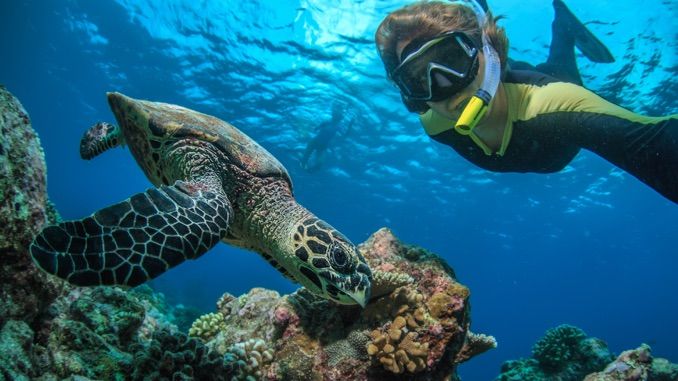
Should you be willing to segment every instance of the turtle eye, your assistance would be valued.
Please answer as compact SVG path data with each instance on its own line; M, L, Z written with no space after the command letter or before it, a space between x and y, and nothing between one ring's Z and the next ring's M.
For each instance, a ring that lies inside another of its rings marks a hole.
M332 245L331 249L330 247L329 258L330 262L333 268L339 272L346 273L350 272L351 268L351 262L349 256L343 248L337 245Z

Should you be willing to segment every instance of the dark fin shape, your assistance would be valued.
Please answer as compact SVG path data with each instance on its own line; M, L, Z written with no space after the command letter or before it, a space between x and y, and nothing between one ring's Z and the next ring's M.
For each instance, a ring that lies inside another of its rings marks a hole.
M83 220L68 221L45 227L35 238L29 249L34 261L41 269L79 286L114 285L136 286L156 277L185 260L198 258L218 243L226 234L232 215L232 209L225 196L205 191L198 182L189 187L179 181L171 186L163 186L133 196L125 201L100 210ZM189 221L189 226L179 231L191 230L200 231L201 240L196 244L194 235L175 234L177 225L183 224L180 220ZM159 228L155 223L149 224L144 216L157 216L168 222ZM134 221L129 227L121 222ZM158 244L159 237L163 243Z
M576 47L592 62L601 63L613 63L615 60L608 48L574 15L561 0L554 0L553 4L555 12L555 17L559 19L558 21L563 22L567 25L569 31L574 38Z

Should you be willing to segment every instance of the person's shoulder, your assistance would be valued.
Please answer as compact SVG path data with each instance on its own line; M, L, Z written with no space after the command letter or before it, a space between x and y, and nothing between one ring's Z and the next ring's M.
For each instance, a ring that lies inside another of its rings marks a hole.
M505 83L519 84L523 84L539 86L544 86L548 84L558 82L563 82L553 77L535 70L508 70L505 74L503 81Z
M455 121L451 120L440 114L431 109L424 113L419 115L420 121L427 135L432 136L437 135L445 131L452 129L454 125Z

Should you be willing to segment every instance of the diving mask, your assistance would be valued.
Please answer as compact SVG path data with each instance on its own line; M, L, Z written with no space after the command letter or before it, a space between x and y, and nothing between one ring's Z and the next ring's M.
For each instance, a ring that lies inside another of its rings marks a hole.
M391 79L400 90L404 97L411 101L430 101L435 102L451 97L466 87L475 79L478 69L478 51L473 42L466 34L458 31L450 31L437 36L427 41L422 44L416 40L409 43L403 50L403 61L391 72Z
M477 0L458 0L453 2L469 6L475 13L479 27L483 30L482 37L482 50L485 60L483 82L475 94L467 104L454 126L455 131L463 135L471 135L475 127L484 116L497 90L501 77L501 66L499 55L490 43L485 28L487 21L486 12ZM464 73L459 68L456 61L448 61L453 70L447 71L436 66L432 67L425 65L426 71L418 70L420 74L418 84L408 83L402 78L398 80L398 68L405 73L405 62L409 58L412 62L419 57L423 57L426 49L426 43L414 52L408 54L407 49L403 50L404 61L394 70L390 77L400 89L403 102L410 112L425 113L429 108L427 102L446 99L454 95L451 88L441 91L444 87L436 88L437 84L431 77L437 73L442 74L449 82L462 84L461 80L455 80L456 73ZM466 77L469 85L477 75L477 69L471 68ZM469 54L458 52L462 54L449 54L450 60L460 56L462 60L469 58ZM446 40L439 40L434 44L435 38L430 41L431 45L436 45ZM474 57L475 65L477 65L477 57ZM406 79L416 79L415 75ZM427 62L423 60L419 62Z

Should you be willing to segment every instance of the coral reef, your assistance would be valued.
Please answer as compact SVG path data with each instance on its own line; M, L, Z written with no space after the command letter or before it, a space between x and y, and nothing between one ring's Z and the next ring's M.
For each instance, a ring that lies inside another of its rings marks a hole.
M19 101L10 94L4 87L0 85L0 155L0 220L4 222L0 228L0 248L3 252L10 249L13 254L19 254L26 249L26 244L32 240L35 227L41 227L46 221L47 216L45 211L47 202L46 183L46 167L42 150L39 139L32 128L28 115Z
M561 325L547 331L544 337L539 340L533 347L533 358L508 361L504 363L497 381L577 381L581 380L590 381L671 381L678 380L678 365L669 363L666 359L652 359L649 346L644 344L634 350L625 351L615 360L613 355L602 340L595 338L590 338L579 328L569 325Z
M209 331L209 335L199 335L211 349L229 359L232 369L238 369L240 380L252 374L245 365L249 361L233 352L239 345L256 340L270 350L273 361L263 363L256 357L257 370L265 380L391 380L402 379L435 380L456 378L456 368L459 363L496 346L493 337L469 333L470 318L467 288L456 281L452 269L436 256L422 249L402 244L388 229L381 229L358 248L374 270L378 290L364 310L357 306L343 306L315 296L303 288L290 295L282 296L272 291L255 288L247 294L235 297L227 293L217 301L216 311L196 322L201 331ZM222 314L223 320L216 318L214 314ZM215 335L212 327L221 327Z
M579 345L586 337L585 331L570 325L561 325L547 331L544 337L539 340L534 346L532 352L533 358L537 360L541 368L553 373L560 371L570 362L580 359Z
M3 297L0 306L0 380L57 379L146 380L431 380L456 379L457 364L496 346L492 337L470 333L469 290L457 282L451 268L437 256L420 248L403 244L386 228L377 232L358 248L374 270L374 293L366 308L340 305L317 296L302 288L292 294L282 296L274 291L256 288L238 297L226 293L217 301L216 311L198 318L195 311L182 306L169 306L162 295L145 286L132 289L113 287L78 288L37 271L26 250L31 238L43 224L57 221L58 215L46 198L44 158L37 138L21 105L4 88L0 88L0 159L2 163L0 216L8 222L0 230L0 285ZM188 335L179 331L176 324L188 329ZM195 320L189 330L187 322Z
M585 377L584 381L624 381L628 380L659 381L671 381L678 380L678 364L671 364L665 359L652 359L650 346L642 344L639 348L623 352L615 361L606 366L603 371L591 374Z
M216 381L229 380L232 374L225 366L222 356L211 351L198 340L168 329L164 328L154 332L150 342L146 343L139 342L130 348L134 356L133 370L131 374L131 379L136 380L212 380Z
M106 380L211 379L228 378L229 374L220 355L210 353L202 343L176 331L175 319L194 320L197 315L187 308L167 306L162 296L143 286L133 290L123 290L115 287L86 289L73 287L38 270L33 264L27 250L33 236L44 224L58 221L58 214L46 195L44 156L27 114L19 102L4 87L0 86L0 217L3 223L0 229L0 372L0 380L18 380L97 379Z
M560 325L560 326L547 330L546 334L533 346L533 358L508 361L504 363L501 369L502 374L497 378L498 381L539 380L547 380L576 381L581 380L588 374L603 369L605 365L614 359L614 355L608 350L607 346L603 341L596 338L588 338L584 331L571 325Z
M36 232L47 222L53 221L58 218L47 198L46 189L46 168L43 152L38 138L31 125L28 115L18 100L4 87L0 85L0 222L0 296L0 324L13 319L30 321L38 315L68 286L52 279L35 268L29 256L25 255L27 248Z

